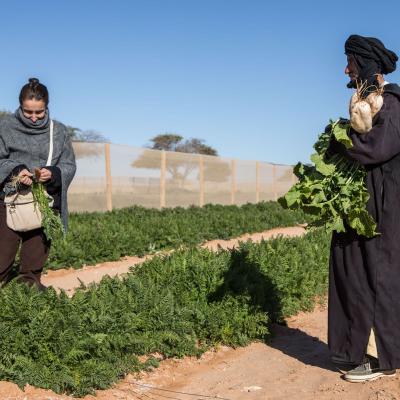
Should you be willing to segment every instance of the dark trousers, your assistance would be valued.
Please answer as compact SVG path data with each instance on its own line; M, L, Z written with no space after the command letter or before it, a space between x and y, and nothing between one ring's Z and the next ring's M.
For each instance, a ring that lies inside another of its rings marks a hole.
M31 284L37 285L41 289L45 288L40 281L41 274L49 253L50 247L50 243L45 236L42 228L33 230L28 232L16 232L7 227L6 220L6 208L3 202L0 200L0 283L7 282L10 278L10 274L20 245L21 245L20 254L20 264L18 280Z

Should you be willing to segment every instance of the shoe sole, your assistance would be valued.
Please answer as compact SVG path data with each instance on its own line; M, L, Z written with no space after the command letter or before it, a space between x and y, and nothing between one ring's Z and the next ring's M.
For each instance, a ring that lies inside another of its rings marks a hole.
M359 383L369 381L374 381L379 379L383 377L392 377L396 376L396 371L395 373L389 374L377 373L375 376L367 378L363 377L358 378L352 377L347 377L345 376L342 378L348 382L355 383Z

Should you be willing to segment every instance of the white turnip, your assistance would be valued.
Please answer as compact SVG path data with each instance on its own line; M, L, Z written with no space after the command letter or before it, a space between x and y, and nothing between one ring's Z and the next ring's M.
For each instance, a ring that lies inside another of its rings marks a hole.
M372 118L380 111L383 105L383 99L382 92L383 91L379 90L369 94L366 99L370 106L372 115Z
M368 102L364 100L358 100L352 107L350 113L350 120L352 128L357 132L361 134L366 133L372 129L372 115L371 108Z
M382 98L383 88L378 88L367 95L368 91L372 88L366 86L366 81L362 84L357 86L356 92L352 95L349 106L350 120L352 128L357 132L361 134L365 134L372 129L372 118L381 110L383 103L383 96Z

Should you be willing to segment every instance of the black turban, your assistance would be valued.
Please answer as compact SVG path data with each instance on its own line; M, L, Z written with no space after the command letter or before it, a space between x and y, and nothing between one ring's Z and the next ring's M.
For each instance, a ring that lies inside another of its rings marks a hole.
M379 40L372 37L365 37L357 35L351 35L345 43L345 55L353 55L358 67L358 74L361 81L367 81L369 85L377 85L376 74L387 74L393 72L396 68L396 63L398 60L398 56L393 51L386 49L383 43ZM351 82L346 86L351 87L356 87L356 82Z

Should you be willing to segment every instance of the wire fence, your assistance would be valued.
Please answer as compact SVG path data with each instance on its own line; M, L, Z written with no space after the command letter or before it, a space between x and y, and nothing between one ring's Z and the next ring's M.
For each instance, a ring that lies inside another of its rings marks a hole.
M111 144L73 142L77 163L77 172L68 193L70 210L79 212L88 211L104 211L136 205L158 208L196 205L201 206L208 203L228 205L232 204L239 205L267 200L275 200L289 189L297 179L293 173L293 166L273 164L259 161L245 161L211 156L162 151Z

